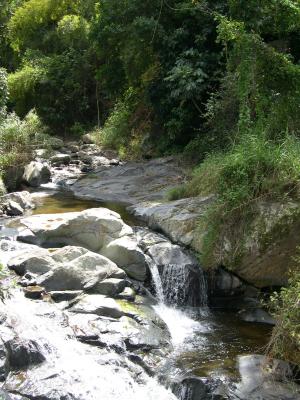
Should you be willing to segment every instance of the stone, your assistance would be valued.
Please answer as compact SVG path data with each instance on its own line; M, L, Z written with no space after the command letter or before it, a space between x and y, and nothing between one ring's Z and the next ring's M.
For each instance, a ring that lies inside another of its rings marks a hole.
M102 294L108 296L114 297L118 294L123 291L126 285L126 280L124 279L110 278L104 280L97 284L96 289L97 293Z
M9 216L19 216L23 214L25 210L34 208L34 203L32 202L32 198L30 193L26 191L21 191L23 192L15 192L4 195L0 197L0 208L3 212L4 213Z
M10 200L5 204L4 209L5 213L9 216L19 216L23 214L24 212L24 210L19 204L12 200Z
M39 286L29 286L23 289L25 297L32 299L39 299L41 298L44 291L44 288L43 288Z
M178 165L176 158L172 157L168 157L144 162L129 162L107 168L105 165L98 168L89 176L84 177L76 182L72 187L74 194L80 196L88 196L93 199L101 201L114 201L129 205L144 201L152 201L163 200L168 190L183 181L184 175L182 170ZM109 159L116 157L112 154L112 158L106 151L104 155ZM99 163L103 164L104 160Z
M95 142L92 135L88 133L81 136L82 143L83 142L85 144L94 144Z
M85 314L95 314L101 316L105 316L113 318L119 318L124 315L124 313L121 308L115 300L106 296L98 294L88 295L78 301L75 305L70 308L70 312Z
M50 163L53 165L57 165L55 166L62 165L67 165L70 163L71 159L70 155L69 154L57 153L50 158Z
M37 284L44 287L48 291L82 290L89 290L93 288L97 292L97 285L107 278L123 278L126 276L123 270L119 269L112 261L98 254L90 252L84 254L67 263L58 264L55 268L37 278Z
M55 251L51 254L52 259L57 262L60 263L68 263L85 254L88 253L88 250L82 247L72 246L66 246L64 247L59 249Z
M56 302L67 301L71 301L73 300L82 294L83 294L83 291L79 290L70 290L68 291L53 291L49 292L50 295L52 299Z
M278 360L268 360L265 356L259 355L250 355L246 356L240 356L238 359L238 367L241 378L241 382L237 384L234 394L240 399L245 400L254 400L258 399L271 400L295 400L300 398L300 388L295 385L291 387L290 382L288 382L289 376L291 379L291 369L288 363Z
M16 337L14 339L8 340L5 344L6 349L7 349L9 365L13 368L22 368L31 365L35 364L39 364L45 361L45 357L42 352L42 350L38 343L33 340L28 340L26 341Z
M137 240L133 237L129 236L125 236L111 242L101 250L101 253L113 261L121 268L126 272L128 276L132 278L140 281L144 281L147 276L147 264L145 256L141 249L138 246Z
M7 168L6 168L5 172L2 177L6 188L8 192L13 192L19 189L21 185L24 171L24 167L21 165L14 165L16 166L11 166Z
M152 229L161 231L174 242L182 245L190 247L201 254L202 250L204 231L202 235L198 230L196 231L199 218L204 214L208 206L212 204L214 197L210 196L206 197L197 197L167 202L157 201L148 201L135 204L127 209L137 217L146 222L148 226Z
M263 323L271 325L275 325L276 321L269 313L264 310L260 308L256 308L258 309L242 310L238 313L238 315L242 320L246 322L257 323Z
M36 161L32 161L32 162L25 166L23 177L24 182L30 186L34 187L38 187L42 184L47 183L50 181L51 174L49 166L47 164Z
M38 275L44 274L54 268L56 265L50 256L50 254L46 249L37 248L37 250L33 252L26 252L22 254L19 254L9 259L7 264L8 268L15 271L19 275L23 275L27 272Z
M61 149L64 145L64 141L62 139L55 137L51 137L51 147L56 150L57 150Z
M125 287L123 291L116 296L116 298L129 301L132 302L135 300L136 295L135 290L129 287Z
M19 239L25 242L41 245L47 243L54 247L58 245L74 245L84 247L92 251L101 253L101 249L114 240L124 236L132 234L132 229L122 221L120 215L112 211L105 208L95 208L79 212L75 212L56 214L40 215L36 215L21 219L20 223L24 226L27 230L19 235Z

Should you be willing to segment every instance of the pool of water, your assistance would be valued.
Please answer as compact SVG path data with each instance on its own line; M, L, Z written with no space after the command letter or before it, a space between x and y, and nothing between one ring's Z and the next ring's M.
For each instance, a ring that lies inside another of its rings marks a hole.
M137 225L142 225L143 223L135 217L129 213L126 209L127 206L123 204L111 202L101 202L83 198L77 198L70 192L57 192L52 194L45 192L38 192L34 194L34 201L36 205L35 209L31 211L31 215L42 214L48 214L72 212L79 212L91 208L97 208L102 207L107 208L118 213L125 222L130 226Z

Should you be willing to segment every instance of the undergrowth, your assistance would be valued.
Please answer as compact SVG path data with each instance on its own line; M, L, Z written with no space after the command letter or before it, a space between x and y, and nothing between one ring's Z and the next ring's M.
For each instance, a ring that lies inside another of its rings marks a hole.
M276 325L273 330L271 339L268 348L268 352L270 356L284 359L300 367L300 257L298 256L295 260L295 269L291 273L289 281L289 286L286 288L282 288L280 292L272 294L270 301L270 307L276 320Z
M262 134L252 135L248 134L243 136L237 144L228 152L218 153L207 156L204 162L194 170L191 180L186 185L173 189L169 194L169 199L174 199L193 196L215 194L217 199L208 209L205 216L200 220L200 229L205 228L206 233L204 241L203 260L209 265L212 259L216 257L216 250L223 239L222 233L224 228L229 232L231 227L235 229L239 226L246 225L248 220L255 212L255 208L258 202L269 200L274 201L278 200L283 201L289 198L297 197L299 184L300 170L300 141L296 137L288 135L280 141L276 142L269 140ZM233 248L233 252L240 251ZM241 243L242 237L238 237Z

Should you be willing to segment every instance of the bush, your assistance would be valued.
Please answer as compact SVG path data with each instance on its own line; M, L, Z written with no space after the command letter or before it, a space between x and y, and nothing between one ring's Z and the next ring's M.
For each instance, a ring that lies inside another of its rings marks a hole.
M143 143L149 134L149 132L151 125L151 110L135 90L129 89L122 98L117 101L113 110L102 129L97 129L92 134L96 137L96 141L101 145L117 150L121 157L132 158L139 158L142 154L142 149Z
M288 288L284 288L278 293L274 293L270 300L270 306L274 316L276 319L276 325L273 330L272 337L269 344L268 351L270 356L280 358L300 366L300 257L298 256L295 260L296 264L295 269L290 276Z
M45 129L42 124L35 111L30 111L22 121L16 114L12 113L7 114L0 124L0 174L4 173L8 167L18 165L23 165L32 158L35 147L40 146L45 147L48 142L48 138L45 133Z

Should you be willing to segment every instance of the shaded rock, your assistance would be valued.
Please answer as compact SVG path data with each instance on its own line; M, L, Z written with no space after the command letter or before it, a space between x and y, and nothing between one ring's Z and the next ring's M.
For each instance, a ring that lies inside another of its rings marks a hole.
M86 135L85 133L82 137L81 135L81 139L84 144L94 144L94 140L92 135L88 133Z
M8 192L13 192L19 189L22 182L24 170L24 167L20 165L15 165L17 166L11 166L6 169L4 175L2 176L4 184L7 189Z
M126 272L128 276L132 278L140 281L144 281L147 276L147 265L145 256L141 249L138 247L138 243L134 237L125 236L111 242L105 247L100 252L113 261L121 268Z
M124 313L121 308L115 300L111 298L107 297L103 295L98 295L90 295L86 296L78 301L74 306L70 308L70 311L75 313L90 314L95 314L101 316L106 316L114 318L120 318Z
M70 163L71 159L71 158L69 154L58 153L56 154L50 158L50 163L53 165L57 165L55 166L62 165L67 165Z
M132 229L122 221L118 214L105 208L95 208L79 212L64 213L60 214L36 215L26 218L20 221L28 230L20 234L19 238L24 241L41 245L47 243L54 246L64 244L76 245L81 246L96 252L101 252L101 249L113 240L132 233Z
M240 318L244 321L248 322L263 323L267 324L274 325L276 324L276 320L267 312L260 308L256 308L258 309L244 310L240 311L238 314Z
M51 147L56 150L57 150L61 149L64 145L64 141L62 139L55 137L51 137Z
M40 162L36 161L32 161L30 164L26 165L24 170L23 179L27 184L33 187L37 187L44 183L48 183L50 180L51 174L50 169L47 164L44 164Z
M0 338L0 381L6 380L5 379L9 371L9 367L8 360L7 351L5 346L2 340Z
M133 302L135 299L136 295L135 290L129 287L125 287L123 291L116 296L116 298L125 300Z
M33 364L39 364L46 360L43 354L41 347L33 340L27 340L27 341L17 338L7 341L5 344L8 354L9 365L14 368L23 368Z
M37 299L41 298L44 291L44 288L43 288L39 286L29 286L23 289L24 291L25 297L32 299Z
M35 252L29 252L17 255L9 260L7 264L8 268L12 269L19 275L23 275L27 272L38 275L43 274L49 271L56 266L51 257L50 258L50 253L46 250L41 248L37 248Z
M241 381L234 392L241 400L255 400L259 399L270 400L295 400L300 398L300 388L297 386L291 386L288 382L288 378L291 377L291 369L288 363L277 360L270 361L264 356L259 355L239 356L238 362L239 372L241 377Z
M51 297L55 302L68 301L74 300L74 299L79 296L84 292L80 290L73 290L71 291L53 291L49 292L49 293Z
M24 210L19 204L12 200L10 200L5 204L4 209L5 213L9 216L19 216L23 214L24 212Z

